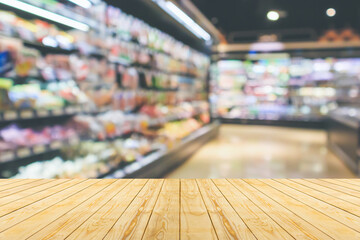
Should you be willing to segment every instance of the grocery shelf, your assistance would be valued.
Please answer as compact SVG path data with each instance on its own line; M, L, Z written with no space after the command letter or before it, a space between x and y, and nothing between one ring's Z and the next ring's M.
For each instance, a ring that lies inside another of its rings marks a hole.
M329 149L343 161L355 174L360 175L360 146L359 139L360 123L359 119L353 118L347 118L343 116L338 116L334 114L330 114L330 117L328 123L328 129L327 133L328 139L328 145Z
M149 124L150 127L158 126L163 124L167 122L177 121L193 117L197 116L203 113L205 113L208 111L198 111L191 116L184 116L172 115L164 117L154 118L150 119Z
M38 156L43 155L45 156L54 153L58 153L64 146L78 144L82 140L109 141L113 141L120 138L124 138L128 137L132 133L136 133L134 126L128 126L128 128L123 130L122 134L117 136L109 137L102 139L95 138L85 139L81 139L77 137L71 139L61 140L56 140L48 144L39 144L34 146L24 147L18 147L17 149L9 151L1 152L0 159L0 166L5 164L8 165L12 165L14 170L19 166L23 166L24 161L28 164L34 162L39 161ZM149 127L156 127L165 123L173 121L177 121L189 118L189 116L184 117L173 115L165 117L157 118L153 118L149 120ZM144 163L149 161L154 155L156 152L149 155L150 156L144 155ZM194 117L204 112L200 111L191 116ZM3 172L0 172L0 178L5 176ZM117 165L116 168L111 170L111 172L115 171L119 167ZM165 149L159 149L159 152L163 152ZM133 169L136 164L131 167L126 169ZM109 173L100 175L103 177ZM122 168L125 164L121 164Z
M117 8L100 1L93 5L94 9L73 8L71 2L44 2L33 0L6 0L0 5L5 8L1 12L5 26L0 33L3 49L13 48L19 57L26 56L32 64L26 70L22 61L11 61L10 52L4 55L13 68L4 70L5 81L4 93L15 97L7 97L5 103L0 106L0 123L1 133L12 132L14 139L1 137L0 177L12 177L36 169L49 168L47 164L90 164L94 169L78 169L76 173L86 177L103 177L121 169L128 175L141 169L134 163L125 162L138 156L141 166L153 163L159 154L163 155L167 150L157 148L162 145L172 145L164 140L173 143L172 134L166 132L168 122L179 121L168 125L175 127L193 123L194 130L208 120L198 115L209 112L208 107L203 104L206 100L205 95L196 94L204 91L206 71L210 62L209 56L193 49L181 42ZM94 162L87 162L93 152L84 150L87 153L69 152L71 144L76 148L86 148L88 145L107 148ZM136 25L144 34L153 35L157 38L143 42L141 36L135 36L132 25ZM32 12L21 6L26 6L31 9L40 8L55 14L48 16ZM26 96L20 99L35 99L32 103L16 101L15 95L16 91ZM57 15L69 18L70 23L58 21L52 17ZM138 81L128 87L125 82L132 77L138 77ZM85 101L87 106L65 106L61 103L72 104L79 104ZM53 141L53 139L63 139L73 135L76 140ZM187 104L174 106L174 102L181 103L190 100L192 107ZM121 21L135 22L129 26L120 26ZM133 147L134 143L144 144L144 149ZM128 150L128 154L116 152L120 148ZM158 117L158 113L167 111L168 115ZM34 30L42 29L42 35L35 34ZM142 134L140 130L145 126L150 128ZM143 156L145 147L152 150ZM197 106L195 99L205 100ZM31 95L36 86L36 98ZM26 141L18 141L21 134ZM18 109L22 106L32 107L28 109ZM118 12L115 18L111 11ZM111 150L113 154L105 160ZM51 176L63 174L59 171ZM55 109L48 109L56 106L63 106ZM154 78L147 82L149 76ZM124 87L120 86L123 79ZM95 105L105 105L100 108ZM33 145L40 142L45 144ZM45 169L43 173L50 173ZM90 128L89 123L94 123Z
M72 11L68 8L64 8L56 6L52 6L49 4L40 1L26 0L20 0L17 2L27 4L31 6L43 9L43 10L51 12L56 14L63 18L67 18L71 21L77 21L82 24L85 24L95 29L97 28L98 24L95 20L89 18L76 13ZM65 23L60 20L55 20L54 16L50 20L44 13L40 14L36 10L30 11L26 11L26 8L18 8L16 5L12 6L6 3L2 2L2 8L9 9L17 12L17 14L25 16L29 16L44 19L42 20L47 21L61 27L74 28Z
M63 117L70 116L82 113L83 114L90 113L94 113L89 105L79 105L75 106L69 106L67 107L48 110L49 109L33 109L11 110L0 111L0 124L17 121L22 121L38 119L43 118L50 118Z
M49 53L66 54L70 54L78 52L78 51L76 48L72 49L66 49L58 47L47 46L43 44L37 42L33 42L24 40L22 40L25 46L27 47L34 48L38 50L42 53Z
M53 156L57 155L61 148L65 146L79 143L80 139L78 138L71 138L73 139L56 140L48 144L40 144L32 146L26 147L20 147L13 151L1 152L0 157L0 178L7 178L12 176L14 170L16 172L19 167L38 161L47 160L48 155L53 155Z
M217 121L205 126L186 137L174 148L167 151L166 149L162 149L149 155L144 158L129 165L122 169L116 171L111 174L104 176L106 178L156 178L163 177L173 169L181 164L185 161L203 145L217 135L219 130L220 125Z
M42 154L47 153L52 151L56 151L62 148L63 146L68 145L77 144L80 140L77 138L71 138L73 139L61 140L56 140L52 142L49 144L39 144L34 146L26 147L20 147L18 148L14 151L2 152L0 156L0 164L1 164L26 158L30 157L34 157L40 154Z

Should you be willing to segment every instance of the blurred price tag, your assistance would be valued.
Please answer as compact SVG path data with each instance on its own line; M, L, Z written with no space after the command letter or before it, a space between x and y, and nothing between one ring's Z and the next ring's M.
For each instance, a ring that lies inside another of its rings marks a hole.
M0 162L7 162L12 160L16 157L15 156L14 152L1 152L0 155Z
M44 145L38 145L33 147L33 152L37 154L38 154L42 153L46 151L46 146Z
M31 151L30 148L28 148L24 147L26 148L21 148L17 150L17 156L21 158L23 158L31 155Z
M42 109L37 111L37 116L40 117L45 117L49 116L49 111L45 109Z
M5 111L4 114L4 120L13 120L17 118L18 118L17 112L15 111Z
M63 115L63 109L59 108L61 109L56 109L52 110L53 115L59 116L57 115Z
M20 112L20 116L21 118L26 119L33 118L34 116L34 114L32 110L24 110Z
M61 148L63 144L62 143L61 141L55 141L51 143L50 146L51 149L57 149Z

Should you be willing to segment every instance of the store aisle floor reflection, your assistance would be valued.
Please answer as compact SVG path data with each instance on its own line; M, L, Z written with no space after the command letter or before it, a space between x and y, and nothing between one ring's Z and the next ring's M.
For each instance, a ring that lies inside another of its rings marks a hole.
M276 127L256 126L222 125L218 138L210 142L202 148L187 161L173 172L168 175L169 178L348 178L355 177L349 169L333 154L326 148L326 132L319 130L310 130Z

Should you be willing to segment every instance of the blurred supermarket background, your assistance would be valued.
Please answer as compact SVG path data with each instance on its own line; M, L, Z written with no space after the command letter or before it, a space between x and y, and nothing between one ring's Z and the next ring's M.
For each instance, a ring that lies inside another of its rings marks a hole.
M360 68L360 2L353 0L286 1L282 0L225 0L221 1L187 0L0 0L0 178L139 178L143 177L204 178L244 177L249 178L356 177L359 172Z

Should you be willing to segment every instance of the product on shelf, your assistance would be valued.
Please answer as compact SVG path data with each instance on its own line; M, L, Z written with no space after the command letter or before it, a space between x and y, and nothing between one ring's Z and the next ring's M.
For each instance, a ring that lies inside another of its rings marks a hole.
M61 151L61 157L56 157L52 160L41 162L36 162L20 168L19 174L13 177L15 178L33 178L37 177L46 178L65 178L88 177L95 177L108 172L123 162L127 162L140 161L143 156L164 146L155 140L151 140L144 137L135 135L125 140L120 139L110 142L102 142L86 141L78 144L65 146Z
M7 144L16 147L14 148L23 147L29 147L41 144L49 144L53 141L59 140L63 140L77 137L77 132L73 129L68 127L60 126L46 127L39 130L35 130L30 128L21 128L16 125L11 125L7 127L0 130L0 141Z
M334 58L323 59L283 58L285 59L267 59L256 61L238 61L234 60L230 61L220 61L212 67L211 100L214 106L212 112L215 116L223 118L244 119L290 119L305 120L312 119L317 120L322 118L337 106L339 87L337 83L338 80L345 81L350 77L359 76L359 60L355 59L332 59Z
M202 125L200 122L194 119L190 118L190 119L174 122L170 122L165 124L164 127L159 130L158 129L158 134L162 136L165 136L171 139L181 139L189 135L193 132L200 128Z
M205 85L210 59L205 54L198 52L140 20L106 4L100 0L91 0L92 5L89 9L80 7L70 1L40 0L21 0L21 1L78 21L89 26L89 31L71 30L63 25L18 12L0 11L0 164L21 166L18 173L12 169L0 170L0 177L11 176L18 178L37 177L51 178L58 177L99 177L130 162L139 161L154 150L171 148L180 139L188 135L210 121ZM187 128L181 134L179 128ZM22 166L22 160L26 161L26 166Z

